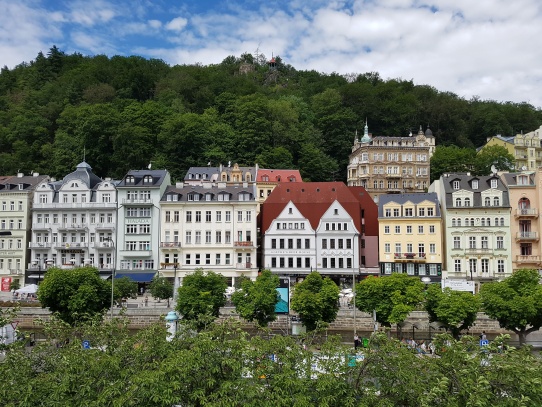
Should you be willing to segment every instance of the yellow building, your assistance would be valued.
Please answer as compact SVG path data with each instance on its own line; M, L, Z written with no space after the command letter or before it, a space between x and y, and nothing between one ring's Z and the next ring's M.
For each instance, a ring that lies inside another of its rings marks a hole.
M540 138L542 134L542 125L540 129L524 134L522 133L515 136L505 137L498 135L497 136L488 138L486 144L479 149L480 151L487 147L494 146L500 146L506 148L509 153L515 158L515 169L523 171L527 170L531 171L535 171L538 167L542 166L542 150Z
M441 282L443 252L441 215L439 202L436 193L416 193L406 194L381 195L379 202L379 253L380 275L389 275L393 272L405 273L412 276L427 277L433 282Z

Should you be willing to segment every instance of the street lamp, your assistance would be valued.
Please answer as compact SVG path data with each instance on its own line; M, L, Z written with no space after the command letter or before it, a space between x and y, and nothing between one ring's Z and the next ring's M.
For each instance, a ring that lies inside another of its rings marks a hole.
M178 263L174 263L173 268L174 266L174 288L173 286L174 291L173 296L173 300L176 301L177 299L177 292L178 288L177 279L177 273Z

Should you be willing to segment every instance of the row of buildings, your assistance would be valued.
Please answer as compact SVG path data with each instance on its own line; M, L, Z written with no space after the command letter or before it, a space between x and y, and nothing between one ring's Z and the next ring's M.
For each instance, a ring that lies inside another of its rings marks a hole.
M148 283L157 273L182 284L182 277L198 268L220 272L232 286L240 275L255 278L262 268L296 279L316 270L343 285L370 275L385 275L398 272L420 277L427 282L472 282L476 285L505 277L518 268L542 268L539 212L542 190L542 170L478 177L467 174L446 174L429 186L429 192L380 195L378 205L365 188L337 182L304 183L296 170L272 170L255 167L194 167L187 173L184 182L172 184L167 170L131 170L120 180L100 179L86 162L81 162L74 171L59 181L36 174L0 178L0 273L4 291L14 279L24 283L38 283L50 267L72 268L87 265L96 266L104 278L128 276L142 284Z

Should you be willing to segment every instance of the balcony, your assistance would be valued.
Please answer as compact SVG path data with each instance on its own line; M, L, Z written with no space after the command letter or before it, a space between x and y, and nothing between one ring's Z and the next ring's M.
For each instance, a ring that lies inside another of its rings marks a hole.
M491 254L493 250L488 248L466 248L465 250L465 254L468 255L489 255Z
M95 226L96 230L114 230L115 228L115 224L113 223L100 223Z
M90 245L91 248L97 249L110 250L114 249L114 243L112 242L107 241L105 242L92 242Z
M163 262L159 264L162 270L163 269L174 270L176 265L177 269L181 268L179 263L171 263Z
M122 201L123 205L130 205L134 204L141 205L153 205L153 203L152 199L148 198L148 199L126 198L122 199Z
M537 218L538 216L538 210L529 208L530 209L516 209L515 216L517 218Z
M32 249L44 249L46 250L51 248L52 247L52 243L48 242L38 242L40 243L34 242L29 242L29 248Z
M180 242L160 242L160 248L165 249L174 249L182 247Z
M246 269L251 269L253 267L252 263L248 262L246 263L236 263L236 268L237 270Z
M516 258L516 263L527 264L539 264L541 260L541 256L537 255L517 255Z
M406 252L402 253L394 253L394 259L398 261L425 261L426 257L426 253L421 253Z
M117 204L114 202L87 202L83 203L33 203L33 209L49 209L53 208L58 209L113 209L117 208Z
M401 178L401 174L400 173L394 174L393 174L389 173L391 174L386 174L386 178Z
M9 274L12 275L21 275L25 272L23 270L19 269L8 269Z
M87 224L71 223L66 223L59 225L58 230L73 230L88 229L88 225Z
M516 240L521 241L539 241L538 232L530 232L524 231L522 232L517 232L516 236Z
M254 243L251 241L234 241L234 247L239 248L254 248Z
M50 230L51 228L51 224L49 223L32 223L32 230Z

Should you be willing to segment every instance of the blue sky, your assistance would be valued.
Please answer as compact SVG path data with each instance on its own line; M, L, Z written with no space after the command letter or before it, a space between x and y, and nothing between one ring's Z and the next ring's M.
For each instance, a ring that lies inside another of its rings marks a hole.
M41 49L45 54L53 44L68 53L79 52L85 55L137 55L162 59L170 64L219 63L228 55L238 56L245 52L280 55L284 61L299 69L314 69L321 72L358 73L376 71L384 78L412 79L416 84L428 84L442 91L450 91L468 99L474 96L501 101L526 102L542 108L542 0L299 0L240 0L202 0L196 1L152 0L0 0L0 66L13 67L22 62L32 60Z

